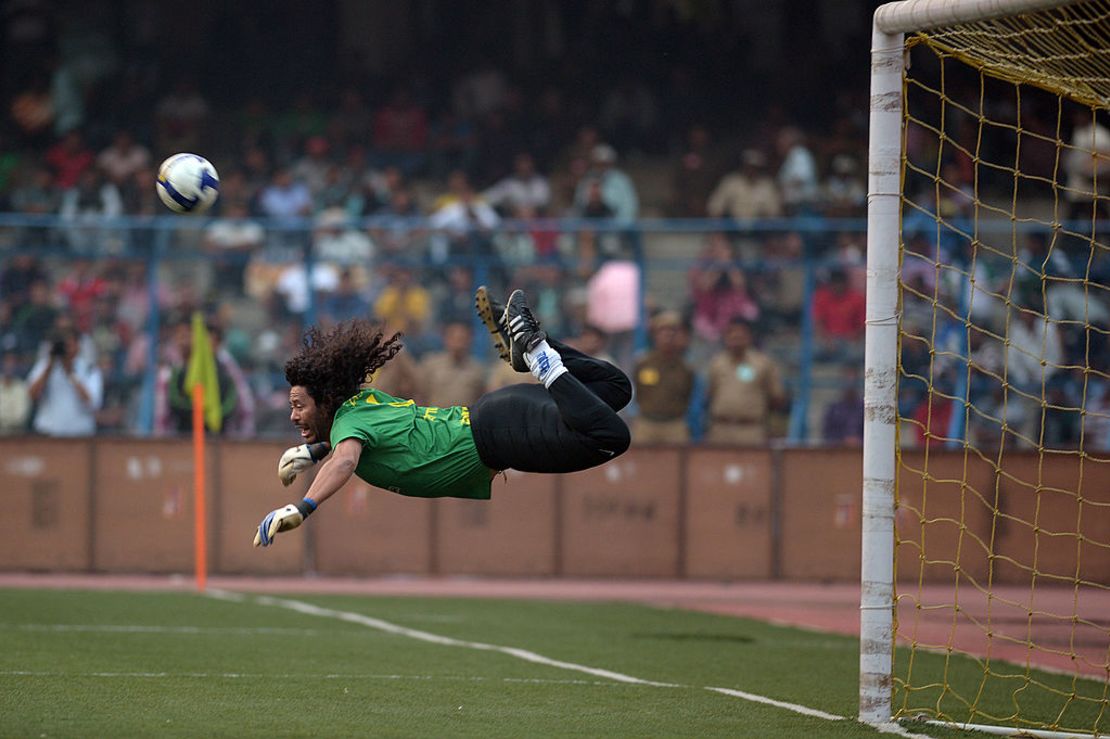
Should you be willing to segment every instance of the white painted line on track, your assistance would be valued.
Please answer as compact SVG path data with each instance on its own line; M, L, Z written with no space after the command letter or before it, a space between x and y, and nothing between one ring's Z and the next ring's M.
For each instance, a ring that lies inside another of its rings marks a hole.
M691 686L647 680L613 671L550 658L524 649L458 639L402 626L363 614L320 607L306 602L269 596L248 597L240 594L221 591L212 595L220 599L238 602L249 602L288 609L304 614L359 624L388 633L434 644L502 653L526 661L551 667L580 672L626 684L666 688L691 688ZM734 689L705 686L701 689L783 709L806 716L832 721L847 721L847 717L829 713L808 707ZM894 723L873 727L883 733L893 734L911 739L933 739L928 736L913 733Z

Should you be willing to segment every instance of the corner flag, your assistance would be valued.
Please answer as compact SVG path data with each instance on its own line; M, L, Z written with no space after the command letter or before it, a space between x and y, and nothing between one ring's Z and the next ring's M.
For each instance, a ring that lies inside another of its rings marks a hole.
M186 389L191 393L193 387L198 384L202 387L205 426L212 432L219 432L222 426L222 412L215 356L213 351L208 332L201 313L195 311L192 318L192 348L188 364L186 378Z

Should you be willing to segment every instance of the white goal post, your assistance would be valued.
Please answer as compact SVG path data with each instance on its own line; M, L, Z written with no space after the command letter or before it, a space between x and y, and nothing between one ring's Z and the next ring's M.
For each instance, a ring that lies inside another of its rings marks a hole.
M1084 0L905 0L885 4L875 11L872 34L870 98L869 109L866 317L861 562L859 721L878 726L895 721L893 702L896 603L895 522L898 467L899 278L902 232L905 130L904 88L907 59L906 35L1071 6ZM998 727L955 723L961 726L1003 735L1052 737L1091 736L1029 727Z

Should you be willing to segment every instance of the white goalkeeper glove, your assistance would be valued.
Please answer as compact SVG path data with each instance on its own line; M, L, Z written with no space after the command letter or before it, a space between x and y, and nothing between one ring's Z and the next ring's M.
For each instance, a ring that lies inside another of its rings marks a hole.
M278 476L284 486L289 486L295 479L298 474L314 465L330 452L330 445L325 442L311 444L305 444L287 449L280 458L278 466Z
M259 525L253 541L254 546L268 546L273 543L276 534L296 528L316 509L316 502L306 498L296 505L291 504L275 510L268 513Z

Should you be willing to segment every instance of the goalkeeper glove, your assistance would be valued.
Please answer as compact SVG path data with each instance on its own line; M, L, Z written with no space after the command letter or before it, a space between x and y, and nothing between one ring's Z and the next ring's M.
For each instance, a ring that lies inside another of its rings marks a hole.
M265 517L260 524L254 538L254 546L268 546L272 544L277 533L294 529L300 525L315 509L317 505L314 501L305 497L299 504L295 505L290 504L270 512Z
M289 486L299 473L307 469L321 460L330 450L329 444L325 442L310 444L305 444L287 449L280 458L278 466L278 476L284 486Z

